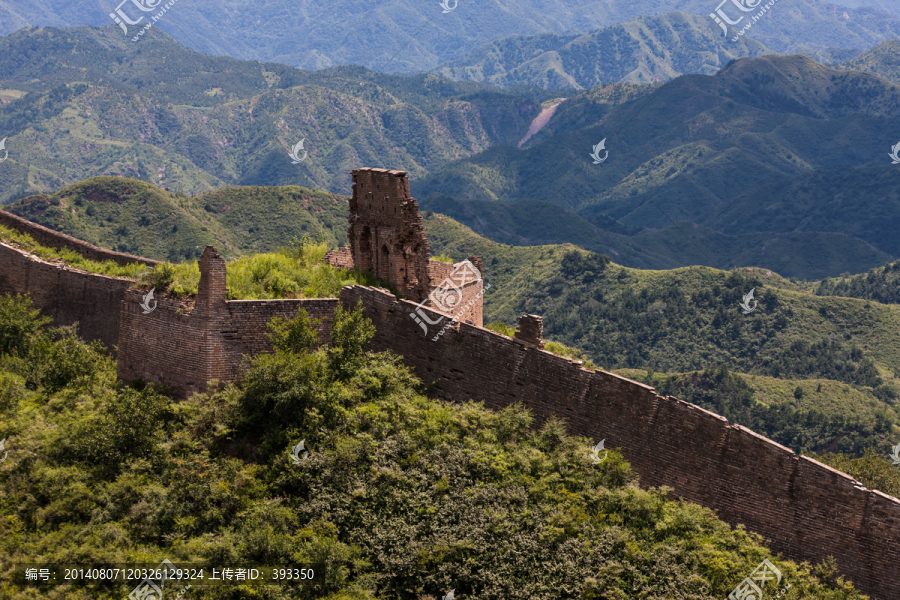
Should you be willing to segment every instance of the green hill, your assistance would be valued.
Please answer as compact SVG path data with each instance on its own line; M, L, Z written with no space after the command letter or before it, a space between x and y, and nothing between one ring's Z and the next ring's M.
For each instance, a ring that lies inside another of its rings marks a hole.
M736 44L725 38L708 16L690 15L676 11L653 17L638 17L627 22L582 35L556 35L548 33L534 36L517 35L484 45L465 57L442 66L437 72L455 80L473 80L502 86L527 85L552 89L585 89L612 82L649 83L669 80L684 73L713 74L731 60L741 57L756 57L770 52L764 45L743 36Z
M870 390L827 379L783 379L766 376L731 373L723 366L693 373L656 373L631 369L618 369L616 373L654 386L660 394L672 395L726 417L730 423L744 426L802 454L809 455L825 452L839 452L861 457L868 450L880 451L894 445L894 440L900 433L900 421L892 399L888 402L873 395Z
M622 267L597 254L576 251L574 246L513 247L489 241L446 217L434 215L426 219L426 231L433 252L446 252L452 257L476 254L485 256L485 278L493 283L491 292L485 295L486 319L513 322L526 312L544 315L547 337L586 351L593 360L606 368L649 367L657 371L682 372L724 364L735 371L804 378L828 374L832 379L874 387L900 376L900 307L854 298L816 296L812 291L818 284L799 284L765 269L743 268L726 271L699 266L666 270L639 270ZM752 288L760 307L749 315L743 315L739 305ZM804 352L811 351L816 344L824 344L813 361L800 360ZM835 353L841 354L842 367L827 363Z
M871 269L868 273L852 276L847 272L838 277L825 279L809 287L819 296L838 296L858 298L875 301L885 304L900 304L900 262L894 262L878 268Z
M844 63L840 66L850 69L867 72L895 83L900 83L900 40L893 39L880 44Z
M52 195L35 195L5 206L5 210L45 226L102 247L156 259L176 262L185 259L199 257L206 245L215 244L225 255L236 256L247 253L272 251L288 244L296 237L321 235L331 247L346 244L347 198L295 186L273 187L231 187L193 196L172 193L140 180L118 177L97 177L67 187Z

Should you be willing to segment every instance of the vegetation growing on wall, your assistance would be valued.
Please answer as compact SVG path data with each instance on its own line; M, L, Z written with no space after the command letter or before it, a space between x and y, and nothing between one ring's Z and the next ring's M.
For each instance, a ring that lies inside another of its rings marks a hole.
M110 260L99 262L86 259L80 254L70 249L55 249L40 245L29 235L0 225L0 241L31 253L46 261L55 262L63 262L72 267L93 273L113 276L135 278L146 266L138 263L122 265Z
M392 289L390 285L367 272L335 268L323 262L328 247L324 241L304 237L275 252L251 255L228 261L228 299L246 300L251 299L306 298L337 297L342 286L357 284ZM47 261L60 262L91 273L132 278L149 289L154 288L157 294L167 293L175 297L196 295L200 279L199 265L195 260L175 264L162 263L153 268L138 264L120 265L112 261L97 262L86 259L76 252L66 249L58 250L40 245L28 235L0 226L0 240L32 253Z

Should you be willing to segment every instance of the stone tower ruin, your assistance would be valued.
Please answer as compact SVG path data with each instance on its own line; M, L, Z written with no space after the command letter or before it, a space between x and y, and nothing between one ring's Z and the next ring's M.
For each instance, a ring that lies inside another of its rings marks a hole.
M371 271L378 277L389 282L403 295L417 303L426 299L431 290L429 271L430 252L417 202L410 194L409 182L405 172L374 168L362 168L352 171L353 189L349 207L350 211L348 236L354 265L362 269Z

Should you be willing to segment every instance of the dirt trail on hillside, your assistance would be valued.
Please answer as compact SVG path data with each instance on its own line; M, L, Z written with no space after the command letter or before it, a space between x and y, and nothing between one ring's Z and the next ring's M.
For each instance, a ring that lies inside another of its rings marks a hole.
M525 143L534 135L538 132L549 122L559 105L567 99L564 97L548 108L542 110L536 118L534 119L525 135L519 143L517 147L521 147Z

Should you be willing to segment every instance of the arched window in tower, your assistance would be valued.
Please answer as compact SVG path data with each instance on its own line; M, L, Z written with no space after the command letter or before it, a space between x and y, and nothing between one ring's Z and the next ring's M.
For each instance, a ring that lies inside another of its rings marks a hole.
M368 226L364 226L360 235L359 242L359 250L360 264L358 265L361 269L370 271L374 270L372 239L371 231Z
M420 246L417 244L411 252L407 252L404 258L404 265L403 270L404 278L407 289L411 289L416 288L419 282L415 269L415 262L420 250Z
M384 280L390 281L390 254L386 244L381 247L378 265L378 277Z

